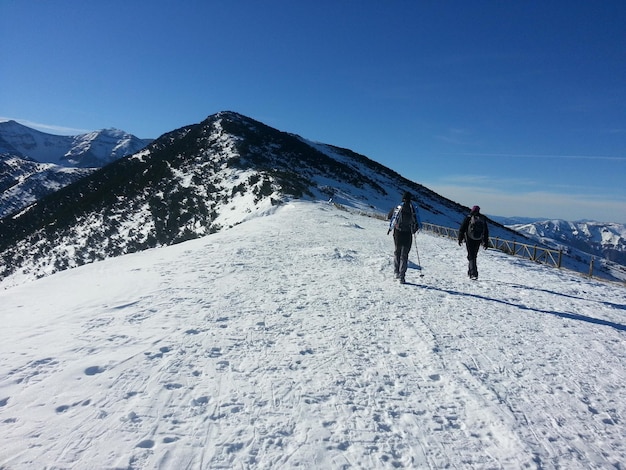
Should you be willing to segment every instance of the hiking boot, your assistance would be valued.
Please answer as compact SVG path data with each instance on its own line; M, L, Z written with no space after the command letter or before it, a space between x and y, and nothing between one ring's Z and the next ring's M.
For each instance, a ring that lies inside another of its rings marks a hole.
M400 282L401 284L405 284L406 282L404 277L400 277Z

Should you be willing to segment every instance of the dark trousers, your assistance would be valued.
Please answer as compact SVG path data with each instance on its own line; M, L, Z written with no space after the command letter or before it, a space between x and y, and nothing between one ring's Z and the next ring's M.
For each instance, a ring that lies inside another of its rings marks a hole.
M472 277L478 277L477 262L477 255L481 245L481 240L474 240L467 237L466 242L467 253L468 265L468 275Z
M408 258L412 245L412 236L411 232L402 232L395 229L393 234L395 247L394 256L394 273L401 278L404 278L408 267Z

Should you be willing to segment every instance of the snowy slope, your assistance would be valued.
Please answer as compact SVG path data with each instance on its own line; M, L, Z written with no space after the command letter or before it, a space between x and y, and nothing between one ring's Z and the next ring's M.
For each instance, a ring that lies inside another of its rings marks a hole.
M97 262L14 287L0 286L0 468L15 470L38 468L57 469L353 468L586 469L624 468L626 461L626 289L612 284L600 283L489 250L479 253L480 281L467 281L464 249L447 239L417 234L421 271L412 263L405 287L392 280L391 241L383 221L356 215L319 203L293 202L275 208L275 213L253 219L222 232L176 245Z
M5 154L0 154L0 218L21 210L51 193L92 173L95 169L85 168L70 168L48 163L42 163Z
M0 153L3 153L32 159L42 163L62 164L62 158L71 147L72 137L55 135L38 131L22 125L14 121L5 121L0 123Z
M20 124L14 121L0 122L0 154L4 153L33 159L41 163L49 163L69 167L90 168L101 167L115 160L137 152L143 148L149 143L151 139L140 139L123 131L115 129L104 129L74 136L66 136L44 133Z

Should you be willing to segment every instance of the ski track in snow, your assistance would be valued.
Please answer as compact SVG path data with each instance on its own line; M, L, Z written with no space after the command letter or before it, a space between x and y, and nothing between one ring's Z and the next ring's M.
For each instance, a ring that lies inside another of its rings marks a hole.
M559 469L626 468L626 291L618 286L600 283L489 250L479 253L479 281L467 280L465 251L453 241L424 234L417 235L421 271L413 250L406 285L399 285L392 277L392 238L385 236L387 223L343 212L324 204L292 203L270 215L199 240L101 262L0 291L2 327L0 334L0 469L63 468L152 469L259 468L393 468Z

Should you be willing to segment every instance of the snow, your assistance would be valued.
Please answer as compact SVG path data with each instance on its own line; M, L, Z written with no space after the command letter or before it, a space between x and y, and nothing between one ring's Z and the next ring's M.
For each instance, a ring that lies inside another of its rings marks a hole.
M558 249L563 249L573 257L589 264L591 259L597 257L596 262L603 266L602 270L608 272L608 276L602 277L626 281L626 225L615 223L605 223L589 221L568 222L561 220L546 220L520 225L509 225L508 227L530 236L543 244ZM584 273L584 265L575 266L569 265L572 268Z
M624 468L626 464L626 289L616 284L603 283L489 250L478 254L479 281L467 280L465 250L451 240L420 233L417 238L421 270L414 249L406 286L398 284L392 277L392 240L384 221L346 212L324 203L292 202L226 230L200 239L90 264L17 286L0 286L0 469L43 469L349 468L576 469Z
M61 166L70 167L100 167L122 157L132 154L144 148L147 142L123 131L115 129L105 129L75 136L64 136L45 133L30 128L13 121L0 122L0 128L2 139L9 147L5 148L0 147L0 153L6 152L11 154L15 152L42 163L50 163Z

